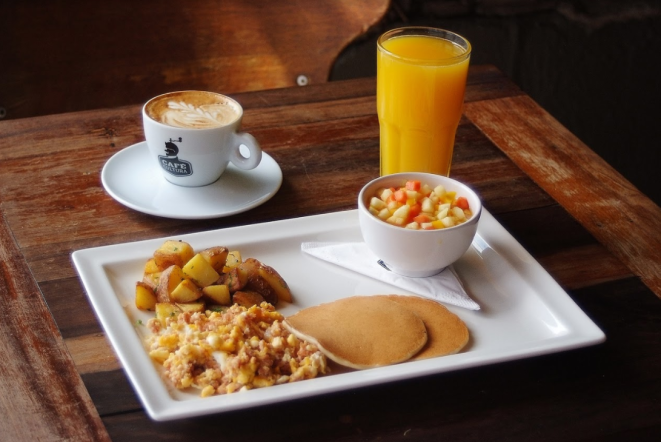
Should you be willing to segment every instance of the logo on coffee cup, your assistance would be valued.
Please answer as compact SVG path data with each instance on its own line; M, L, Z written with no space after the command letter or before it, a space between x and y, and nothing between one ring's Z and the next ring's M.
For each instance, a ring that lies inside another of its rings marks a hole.
M161 155L158 156L160 165L166 172L179 177L192 175L193 171L191 163L185 160L178 159L178 155L179 149L175 143L178 142L182 142L182 138L180 137L174 140L170 138L170 140L165 142L165 156Z

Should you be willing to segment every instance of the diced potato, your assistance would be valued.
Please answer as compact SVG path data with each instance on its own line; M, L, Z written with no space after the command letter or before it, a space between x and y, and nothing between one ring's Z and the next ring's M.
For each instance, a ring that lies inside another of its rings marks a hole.
M142 282L146 284L152 288L155 292L157 290L159 283L161 272L157 272L153 273L145 273L143 276Z
M253 291L237 291L233 296L234 303L241 305L248 308L254 305L259 305L266 300L261 294Z
M291 291L286 282L276 270L262 263L258 270L259 275L268 283L276 294L279 300L287 302L292 302L292 296Z
M157 290L157 299L159 303L172 302L171 294L180 283L186 279L181 267L177 265L172 265L164 270L160 275Z
M153 287L141 281L136 282L135 304L138 309L151 311L154 310L157 301L157 297Z
M163 303L158 301L155 306L156 318L160 320L163 325L165 325L165 321L167 318L174 317L182 311L175 304L167 302Z
M150 274L159 272L163 269L159 269L159 268L154 258L150 258L146 263L144 269L144 274Z
M171 240L167 240L153 254L155 262L161 272L172 265L176 265L182 267L195 255L194 251L191 245L183 241Z
M227 285L210 285L203 288L202 291L204 296L209 299L215 304L223 305L227 305L231 304L231 298L229 289Z
M260 269L264 266L261 262L253 258L248 258L237 267L240 274L244 274L247 281L243 290L251 291L259 293L265 300L273 305L276 305L279 299L277 294L269 282L261 276Z
M217 282L220 276L218 272L216 272L212 266L204 257L201 253L198 253L188 261L182 269L183 273L199 287L205 287Z
M223 272L223 268L225 267L229 251L226 247L214 247L208 248L200 252L200 253L211 265L216 272L221 273Z
M183 279L175 289L171 291L170 296L170 301L177 303L189 303L198 300L202 296L202 292L198 286L190 279Z
M223 284L228 286L231 293L244 288L247 283L247 273L239 271L239 267L234 267L227 272L223 276Z
M206 307L204 302L193 302L189 303L178 303L174 304L182 311L180 312L204 312Z
M224 273L226 273L231 269L236 267L242 262L242 258L240 253L238 250L234 250L229 252L227 257L225 266L223 270Z

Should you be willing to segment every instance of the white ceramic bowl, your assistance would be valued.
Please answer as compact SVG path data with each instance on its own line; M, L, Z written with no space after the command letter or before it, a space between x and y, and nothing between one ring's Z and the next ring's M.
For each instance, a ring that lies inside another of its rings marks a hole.
M380 177L366 184L359 193L358 206L360 227L365 242L375 255L392 271L403 276L416 277L425 277L435 275L457 260L468 250L475 235L482 209L481 201L474 191L465 185L451 178L433 174L412 172L395 174ZM434 188L441 183L449 191L456 191L458 196L466 196L473 216L466 222L453 227L435 230L414 230L391 225L371 214L368 209L371 198L379 188L400 187L408 180L417 180Z

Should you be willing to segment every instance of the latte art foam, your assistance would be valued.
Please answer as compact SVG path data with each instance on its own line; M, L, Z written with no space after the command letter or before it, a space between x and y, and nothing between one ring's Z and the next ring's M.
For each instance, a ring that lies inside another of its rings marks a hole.
M240 116L240 110L232 101L223 96L207 92L188 91L169 94L156 98L149 103L146 108L148 115L153 119L169 126L193 129L205 129L224 126L233 122Z
M167 108L161 116L161 122L171 126L186 128L208 128L226 125L236 119L236 113L230 106L223 104L212 104L199 106L197 107L182 101L178 102L170 101Z

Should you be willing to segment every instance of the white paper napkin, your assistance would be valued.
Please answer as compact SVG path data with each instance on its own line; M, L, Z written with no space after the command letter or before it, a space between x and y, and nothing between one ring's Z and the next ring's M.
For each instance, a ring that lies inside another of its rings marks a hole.
M418 278L401 276L383 267L378 263L379 259L373 253L364 242L340 243L318 242L304 242L300 245L302 251L318 258L326 261L411 292L434 300L473 310L479 310L480 306L468 296L454 269L450 266L438 274L430 277Z

